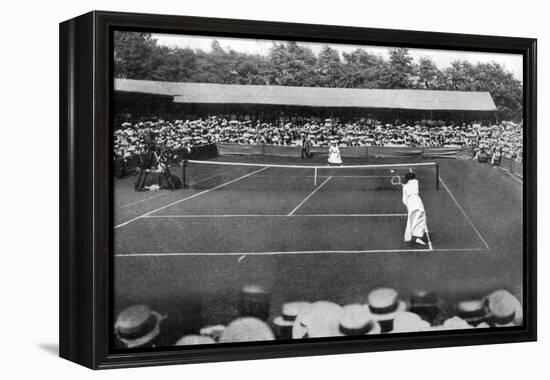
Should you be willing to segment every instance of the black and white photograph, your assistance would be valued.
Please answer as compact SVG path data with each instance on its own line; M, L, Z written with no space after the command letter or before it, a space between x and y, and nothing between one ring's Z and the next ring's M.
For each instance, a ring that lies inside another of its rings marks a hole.
M111 159L113 179L113 288L112 343L117 351L281 340L296 343L322 338L346 339L355 336L463 330L472 335L490 329L507 329L523 326L524 268L524 119L524 60L521 54L208 36L115 30L112 35L112 60Z

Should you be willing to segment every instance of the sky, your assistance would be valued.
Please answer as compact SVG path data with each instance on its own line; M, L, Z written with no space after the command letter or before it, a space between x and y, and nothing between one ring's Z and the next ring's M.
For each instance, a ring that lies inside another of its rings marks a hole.
M480 62L485 63L493 61L499 63L512 73L516 79L522 81L523 65L522 55L518 54L486 53L423 49L409 49L409 52L416 62L423 57L429 57L434 61L438 68L443 69L450 66L451 62L458 59L470 61L472 63ZM212 40L216 39L224 49L230 48L236 51L245 53L254 54L267 55L271 46L277 41L252 39L208 37L162 34L153 34L153 38L157 39L159 44L172 47L175 46L182 48L200 49L209 52ZM385 58L388 58L388 52L390 48L359 45L329 44L328 45L338 51L342 57L342 52L350 52L360 47L371 53L378 54ZM308 47L317 55L325 44L320 43L298 42L299 45Z

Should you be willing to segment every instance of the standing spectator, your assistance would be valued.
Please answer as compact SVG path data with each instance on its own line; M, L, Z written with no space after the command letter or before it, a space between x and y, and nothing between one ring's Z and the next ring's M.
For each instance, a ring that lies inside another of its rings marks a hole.
M302 144L301 157L302 159L311 157L310 149L310 145L311 145L310 141L304 134L302 137Z

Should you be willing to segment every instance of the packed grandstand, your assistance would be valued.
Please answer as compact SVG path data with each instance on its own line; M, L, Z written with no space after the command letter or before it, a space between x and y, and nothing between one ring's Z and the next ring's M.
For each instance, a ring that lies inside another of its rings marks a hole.
M365 118L344 121L336 118L328 119L294 117L267 122L253 121L246 115L217 115L191 120L143 120L132 122L122 122L114 132L114 150L115 158L127 158L147 152L145 140L147 134L152 134L157 144L169 150L178 150L185 147L191 148L203 145L222 143L247 144L266 144L290 146L301 146L304 138L313 146L326 147L332 141L343 147L366 146L401 147L449 147L470 148L477 152L493 153L517 161L522 162L522 124L513 122L486 123L488 122L460 123L426 120L402 123L385 123Z

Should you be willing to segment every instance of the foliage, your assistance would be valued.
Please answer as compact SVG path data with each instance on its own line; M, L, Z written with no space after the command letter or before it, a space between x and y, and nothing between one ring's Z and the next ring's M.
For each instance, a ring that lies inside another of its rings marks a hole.
M415 62L407 49L403 48L390 49L388 60L360 48L341 54L326 44L316 56L311 49L293 42L275 42L266 56L245 53L223 48L216 39L212 43L210 52L196 49L160 46L149 33L115 32L114 41L114 77L165 81L268 85L359 88L422 89L464 91L490 91L498 109L498 116L502 119L522 119L522 83L497 63L474 63L464 60L453 61L448 68L439 69L431 58L424 57Z

